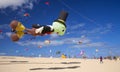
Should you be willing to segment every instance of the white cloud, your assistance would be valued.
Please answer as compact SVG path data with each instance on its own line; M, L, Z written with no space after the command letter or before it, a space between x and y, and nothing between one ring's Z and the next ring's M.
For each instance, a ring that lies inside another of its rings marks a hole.
M72 25L69 27L68 28L68 32L65 34L77 34L75 33L79 34L77 33L82 34L86 34L84 35L93 34L105 34L111 31L112 29L112 24L110 23L106 24L103 26L101 25L97 26L93 26L93 27L92 29L92 25L90 29L88 28L87 27L85 23L79 23L81 24Z
M31 46L35 45L34 46L44 45L44 42L39 41L33 42L35 41L27 41L23 42L15 42L18 44L22 46L26 46L24 45L28 46L31 45Z
M54 46L61 45L65 42L62 41L52 40L50 44L45 44L45 42L43 41L33 41L35 42L31 41L21 42L15 42L18 44L22 46L41 46L39 45L44 46L48 46L49 45Z
M41 44L42 48L44 46L53 46L66 45L66 44L71 46L69 47L72 48L84 48L97 47L104 47L105 45L105 43L103 42L95 42L83 35L80 37L73 38L75 37L61 39L60 40L56 39L52 40L54 39L50 40L50 44L47 44L47 45L43 42L45 41L33 41L35 42L31 41L22 42L18 42L16 43L22 46L26 46L24 45L29 46L40 46ZM81 44L78 42L83 42Z
M84 44L82 45L74 45L70 48L84 48L88 47L88 46Z
M93 42L89 43L77 45L72 46L72 48L82 48L95 47L104 47L105 45L105 43L103 42L94 42L92 43Z
M91 43L87 44L87 46L92 47L100 47L105 45L105 43L101 42L93 42L95 43Z
M6 8L11 6L12 7L16 7L21 6L27 2L29 1L27 0L0 0L0 8Z
M6 34L9 38L10 37L12 33L10 32L6 32Z
M79 33L84 34L104 34L110 31L111 31L112 27L112 25L110 24L105 25L107 26L101 26L94 28L91 30L83 30Z
M0 28L2 32L1 34L0 32L0 39L4 39L6 35L9 36L10 36L10 32L6 32L6 34L4 31L9 29L9 25L7 24L2 24L1 23Z
M50 37L51 39L59 37L57 34L51 34Z
M1 24L0 27L0 29L8 29L9 27L9 25L7 24Z
M55 46L64 44L65 43L61 40L56 41L58 40L56 40L51 41L51 44L49 44Z
M28 3L25 7L25 8L32 9L33 7L33 3L32 2Z
M0 9L4 9L8 7L12 8L14 10L18 9L18 7L22 7L30 9L34 8L33 7L33 2L36 2L33 0L0 0Z
M2 35L0 35L0 39L4 39L4 36Z
M21 42L15 42L18 44L22 46L27 45L27 46L29 45L33 45L37 46L35 45L39 46L40 45L45 46L52 45L50 46L55 46L67 44L76 44L80 41L82 41L82 43L89 43L91 41L89 39L82 36L79 38L67 38L59 40L55 39L56 40L52 40L51 39L50 44L47 45L43 42L45 41L33 41L35 42L31 41Z
M0 53L0 55L6 55L6 53Z
M68 44L70 45L70 48L96 48L94 47L98 48L96 47L102 47L102 48L106 46L104 42L93 42L89 39L85 38L86 39L82 40L82 44L77 43L82 39L80 38L65 38L67 39L59 40L51 40L51 43L46 45L43 40L43 42L41 41L33 41L35 42L30 41L25 43L26 42L18 42L16 43L22 46L26 46L24 45L29 46L33 46L37 47L40 46L44 47L49 46L56 46Z
M110 31L111 31L112 27L112 25L111 24L107 24L106 27L103 27L103 31L99 32L102 34L104 34Z
M80 28L85 26L85 24L83 23L79 23L81 24L75 24L69 28L71 29L71 30Z

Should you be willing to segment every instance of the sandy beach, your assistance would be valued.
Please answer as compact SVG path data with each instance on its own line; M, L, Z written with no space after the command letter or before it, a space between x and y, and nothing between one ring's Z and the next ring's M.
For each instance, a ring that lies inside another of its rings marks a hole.
M39 58L31 57L23 57L7 56L0 56L0 72L120 72L120 60L115 61L113 60L103 60L103 63L100 63L99 60L95 59L69 59L65 58L67 59L57 58L41 58L37 57Z

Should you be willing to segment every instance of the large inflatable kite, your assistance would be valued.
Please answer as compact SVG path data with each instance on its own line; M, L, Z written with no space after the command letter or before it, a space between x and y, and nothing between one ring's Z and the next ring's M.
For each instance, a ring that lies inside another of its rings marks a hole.
M34 24L32 25L32 29L27 28L20 22L16 20L13 20L10 24L10 26L12 30L13 34L11 36L12 41L17 41L21 38L22 38L24 34L30 34L34 36L43 36L43 35L55 33L61 36L64 35L64 34L66 30L66 22L65 24L68 14L66 11L61 11L60 15L59 15L58 19L57 19L54 21L53 21L52 25L44 25Z

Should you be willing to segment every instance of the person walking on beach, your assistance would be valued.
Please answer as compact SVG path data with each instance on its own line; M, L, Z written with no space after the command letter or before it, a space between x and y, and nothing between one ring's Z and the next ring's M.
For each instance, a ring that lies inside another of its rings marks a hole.
M104 57L100 56L100 63L103 63L103 58Z

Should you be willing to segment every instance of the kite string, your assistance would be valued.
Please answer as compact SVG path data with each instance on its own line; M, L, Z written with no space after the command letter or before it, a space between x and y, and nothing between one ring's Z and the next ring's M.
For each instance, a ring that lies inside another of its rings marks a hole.
M78 11L74 9L67 4L62 0L63 1L59 0L58 0L59 2L69 9L83 18L93 23L96 23L96 21L91 19L88 17L84 15Z

